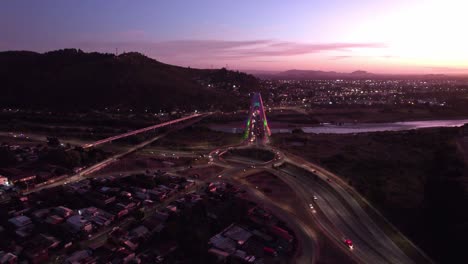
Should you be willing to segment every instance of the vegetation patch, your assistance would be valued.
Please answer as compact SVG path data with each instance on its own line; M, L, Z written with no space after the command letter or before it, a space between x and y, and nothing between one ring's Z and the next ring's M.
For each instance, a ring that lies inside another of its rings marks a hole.
M425 129L409 131L335 135L315 134L278 134L273 136L273 144L303 158L317 163L338 174L370 201L393 223L437 261L452 263L468 258L463 252L463 243L468 225L468 212L460 207L468 203L468 173L462 156L455 145L461 136L459 128L441 128L439 129ZM304 146L289 143L303 141Z

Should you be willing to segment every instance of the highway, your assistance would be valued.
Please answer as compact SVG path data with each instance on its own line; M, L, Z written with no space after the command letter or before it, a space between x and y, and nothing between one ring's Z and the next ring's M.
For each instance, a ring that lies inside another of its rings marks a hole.
M167 126L198 117L203 116L203 114L194 114L192 115L177 119L162 123L147 127L121 134L107 138L99 140L93 143L84 144L82 147L85 148L95 147L95 146L109 142L123 138L141 133L159 128Z
M188 126L193 124L201 120L205 115L198 114L195 116L189 116L183 120L190 120L190 122L183 124L178 127L164 133L156 136L146 141L132 147L122 153L118 153L100 162L88 167L76 174L68 177L61 177L57 180L58 179L53 179L40 186L25 191L22 193L27 194L39 191L46 189L55 187L73 182L79 181L85 178L85 176L89 175L113 163L118 161L122 158L138 150L147 146L165 136L171 132L175 130L181 129ZM179 119L178 123L183 121Z
M276 153L275 159L269 162L255 163L255 170L264 170L276 175L293 189L303 204L303 210L307 211L308 215L296 221L295 226L301 229L303 233L310 233L309 228L321 231L353 260L359 263L388 263L397 264L414 263L393 241L367 214L353 196L344 188L338 182L337 176L327 172L313 164L287 156L279 150L269 146L261 146ZM246 148L246 144L233 146L217 149L210 153L215 165L228 164L232 167L222 174L223 180L233 180L232 176L252 169L252 163L241 159L231 162L220 157L229 148L237 147ZM292 212L292 207L276 205L276 207L287 211L291 214L299 214L302 212ZM267 197L254 192L256 198L260 199L266 203L271 204ZM352 250L344 243L345 238L352 240L354 246ZM283 166L275 168L274 163L286 163L294 166ZM309 241L308 246L314 238L300 240ZM314 206L315 211L309 208L310 204ZM320 256L314 256L315 260Z
M352 253L363 263L413 263L393 242L370 218L353 198L347 195L343 197L341 193L335 189L340 187L332 187L333 183L329 183L324 179L319 177L316 181L311 176L286 169L282 169L278 171L269 169L294 189L296 193L304 202L312 203L318 211L313 217L315 221L320 227L324 231L333 239L344 247L343 239L352 239L354 246Z

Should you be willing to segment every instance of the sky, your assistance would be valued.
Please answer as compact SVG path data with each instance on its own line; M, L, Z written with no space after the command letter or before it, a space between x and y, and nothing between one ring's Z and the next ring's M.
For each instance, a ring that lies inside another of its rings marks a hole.
M277 71L296 69L349 72L359 70L372 72L402 74L423 73L468 74L468 0L462 0L247 0L141 0L137 1L105 0L47 0L35 1L15 0L0 2L0 51L13 50L29 50L41 52L65 48L78 48L88 52L94 51L115 53L137 51L165 63L201 68L212 68L227 67L231 69Z

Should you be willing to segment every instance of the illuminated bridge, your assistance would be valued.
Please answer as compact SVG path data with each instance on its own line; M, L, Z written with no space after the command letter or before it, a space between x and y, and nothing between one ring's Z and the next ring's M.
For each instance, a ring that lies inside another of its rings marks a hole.
M268 143L271 132L267 120L263 104L262 98L260 93L255 93L252 97L251 104L247 120L244 138L246 140L249 142L255 142L263 144Z
M85 144L81 147L86 148L95 147L95 146L109 142L123 138L141 133L155 129L163 127L177 123L197 117L202 116L202 114L196 114L173 120L155 125L148 127L132 131L118 135L107 138L91 143Z

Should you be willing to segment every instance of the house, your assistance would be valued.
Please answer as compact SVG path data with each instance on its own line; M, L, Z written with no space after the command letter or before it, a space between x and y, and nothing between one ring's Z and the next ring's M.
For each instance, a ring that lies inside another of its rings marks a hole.
M253 235L251 232L241 226L232 224L221 233L226 237L228 237L235 241L240 246L247 242Z
M226 189L226 183L224 182L213 182L209 184L208 188L209 192L214 194L215 193L221 193L225 191Z
M41 220L43 219L49 214L50 210L46 208L42 209L39 209L32 212L31 215L35 220Z
M166 192L164 191L156 190L156 189L154 190L150 190L146 193L148 194L150 199L159 201L163 201L167 196Z
M52 224L52 225L56 225L62 223L64 220L65 219L57 215L50 215L45 219L45 223Z
M103 226L107 226L111 224L114 220L115 219L114 215L111 214L101 209L99 209L95 207L87 207L89 208L85 208L78 210L79 215L83 216L85 219L91 222L96 226L100 227Z
M30 218L26 216L21 215L21 216L14 217L9 219L8 222L12 224L17 229L26 227L32 225L32 222Z
M83 180L75 182L70 183L65 186L65 190L68 192L73 193L84 194L89 192L91 188L90 181L91 180L85 179L87 180Z
M78 233L83 232L88 233L92 231L93 227L90 221L86 220L83 216L79 215L73 215L66 220L66 223L72 233Z
M169 205L165 208L174 213L179 213L180 211L177 205L171 204Z
M54 208L53 207L52 212L55 214L63 218L67 218L71 216L73 214L73 210L69 208L63 206L59 206Z
M149 229L142 225L139 226L133 229L129 232L129 236L133 238L140 239L145 239L149 237L150 233Z
M10 168L6 169L0 169L0 176L1 174L3 178L4 177L8 178L9 182L14 184L22 182L30 182L36 179L36 174L32 172L27 172L14 168Z
M134 261L134 263L139 263L138 259L136 258L135 253L128 250L124 248L120 248L115 254L113 258L110 263L120 264L124 264L129 263L132 261Z
M183 183L183 187L184 189L188 189L196 184L195 183L194 181L189 179L188 181L187 179L187 181Z
M0 185L7 185L9 184L8 179L7 177L0 175Z
M208 251L217 257L221 261L225 261L227 257L230 257L240 259L244 263L251 263L255 261L257 257L250 255L248 255L243 246L246 244L253 235L249 230L241 226L235 224L231 224L220 233L212 237L209 241L209 245L213 247Z
M82 251L77 251L73 253L70 257L66 258L64 262L66 264L88 263L93 263L89 261L92 260L92 253L88 250L80 250Z
M234 253L235 249L236 251L237 244L235 241L229 238L222 235L222 234L218 234L209 239L209 244L212 246L216 248L226 252L230 254Z
M116 193L120 192L120 188L115 187L113 188L105 186L99 189L99 192L106 194L118 194Z
M116 207L120 209L127 209L129 212L134 210L139 206L141 202L137 201L139 202L121 202L116 204Z
M150 199L150 195L148 193L144 192L135 192L134 194L135 198L139 199L140 200L145 200Z

